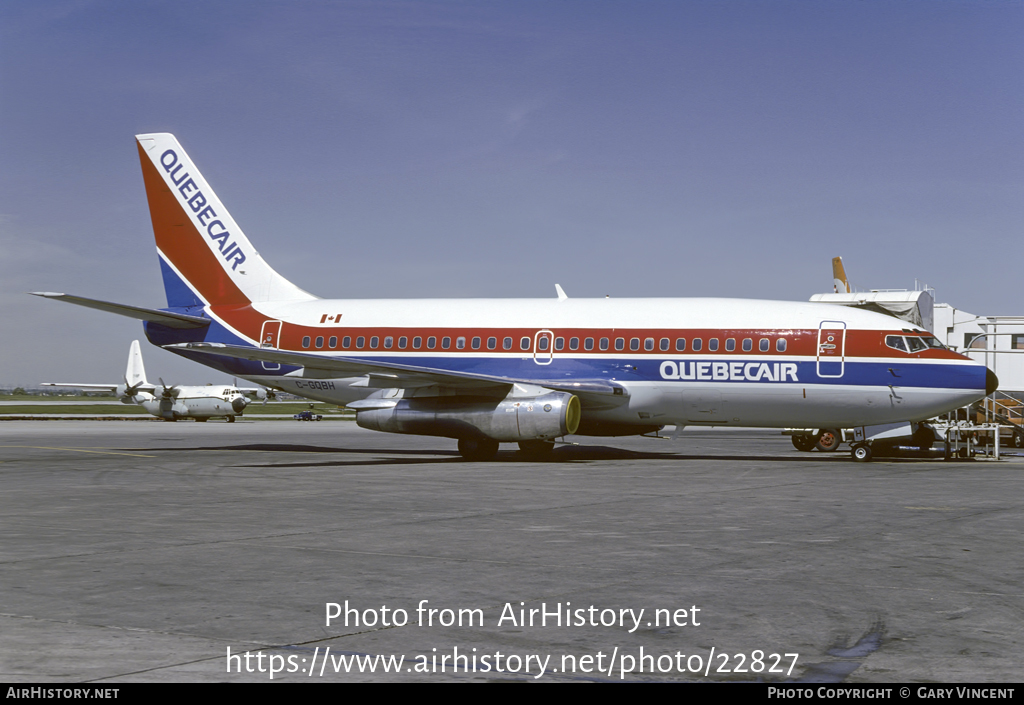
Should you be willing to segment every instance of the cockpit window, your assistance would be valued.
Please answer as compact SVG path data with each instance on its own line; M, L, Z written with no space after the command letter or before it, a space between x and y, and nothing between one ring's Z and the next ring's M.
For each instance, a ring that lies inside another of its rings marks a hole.
M929 349L945 349L945 346L934 336L929 335L920 337L914 336L908 336L888 335L885 339L886 345L891 348L910 353L914 353Z
M902 336L892 335L888 335L885 339L885 344L889 347L904 352L908 352L906 345Z
M918 337L907 336L906 341L909 347L911 353L915 353L927 349L928 347L922 339Z

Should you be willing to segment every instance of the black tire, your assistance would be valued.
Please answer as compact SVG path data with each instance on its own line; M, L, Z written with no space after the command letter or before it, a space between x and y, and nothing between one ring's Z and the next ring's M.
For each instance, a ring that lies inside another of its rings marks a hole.
M552 440L525 440L518 443L520 451L524 454L534 457L539 457L549 455L553 450L556 443Z
M857 445L852 448L851 455L852 459L857 462L869 462L872 458L872 451L870 445Z
M1016 448L1020 448L1024 447L1024 433L1020 430L1015 430L1012 437L1011 441L1011 445Z
M823 429L819 435L815 445L818 450L822 452L833 452L837 450L842 442L842 432L837 429Z
M935 440L935 434L932 428L929 427L922 424L918 426L913 435L913 443L915 445L923 450L927 450L931 448Z
M463 438L458 440L458 448L459 452L465 460L472 461L484 461L492 459L497 453L499 446L499 442L491 439L467 438Z
M794 434L791 438L793 444L796 449L805 452L810 452L815 446L817 441L814 437L804 434Z

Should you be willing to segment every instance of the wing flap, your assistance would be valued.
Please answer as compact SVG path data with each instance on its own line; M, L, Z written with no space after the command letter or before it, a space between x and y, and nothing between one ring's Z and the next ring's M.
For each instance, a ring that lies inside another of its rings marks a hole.
M404 364L343 357L332 357L268 348L254 348L216 343L185 343L166 346L170 350L178 349L250 360L272 362L303 367L305 374L317 377L331 376L340 377L362 377L353 386L373 388L400 388L407 389L432 386L470 390L510 386L514 384L528 384L558 391L570 392L579 396L585 405L614 406L627 400L629 395L626 387L613 381L600 379L564 380L525 379L447 370Z

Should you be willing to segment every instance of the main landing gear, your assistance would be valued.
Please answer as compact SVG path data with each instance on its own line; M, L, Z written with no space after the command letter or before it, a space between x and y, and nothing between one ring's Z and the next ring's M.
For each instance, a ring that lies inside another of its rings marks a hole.
M458 448L459 452L465 460L474 461L484 461L492 459L497 453L499 448L499 442L488 438L462 438L458 440Z
M499 448L499 441L484 438L463 438L458 440L458 448L459 452L465 460L476 461L485 461L493 459ZM534 440L519 441L518 445L521 453L530 458L536 459L545 457L553 451L555 444L553 440Z

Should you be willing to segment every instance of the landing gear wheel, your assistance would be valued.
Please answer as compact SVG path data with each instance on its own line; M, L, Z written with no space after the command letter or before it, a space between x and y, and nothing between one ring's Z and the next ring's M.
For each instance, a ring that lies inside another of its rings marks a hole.
M810 452L815 446L817 441L814 437L804 434L794 434L791 438L795 448L803 452Z
M520 451L524 454L533 457L538 457L545 456L552 452L556 443L551 440L525 440L518 443Z
M867 462L871 460L872 456L871 446L867 445L857 445L852 448L851 455L854 461L859 462Z
M815 447L822 452L833 452L837 450L842 440L841 430L833 429L823 429L818 437Z
M497 453L499 446L499 442L491 439L465 438L458 440L458 450L465 460L476 461L483 461L492 459Z
M1024 447L1024 432L1019 430L1015 430L1012 437L1011 441L1011 445L1016 448L1020 448Z
M914 444L923 450L927 450L931 448L935 440L935 433L931 427L921 424L914 432L912 438Z
M204 422L208 421L208 419L203 417L199 417L194 420L197 422Z
M227 418L227 422L230 423L234 423L235 421L235 417L233 416L228 416Z

